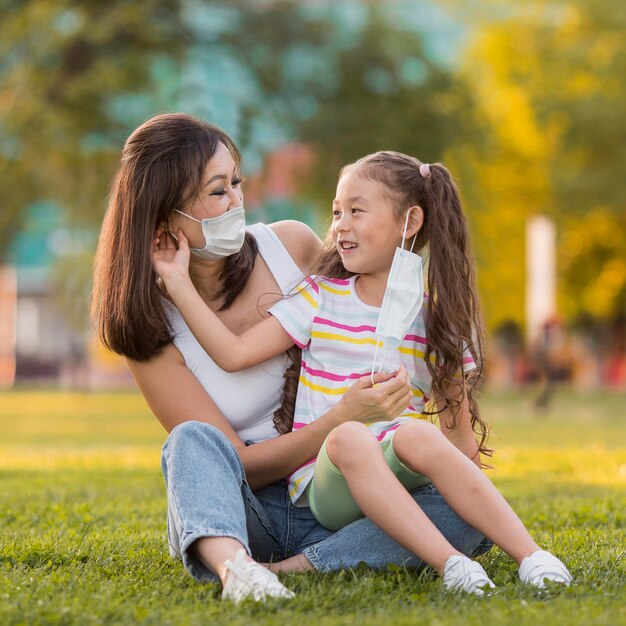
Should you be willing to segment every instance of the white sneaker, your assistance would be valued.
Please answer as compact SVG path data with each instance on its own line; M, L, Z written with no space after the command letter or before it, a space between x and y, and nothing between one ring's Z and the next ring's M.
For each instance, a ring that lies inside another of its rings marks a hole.
M539 550L524 559L521 563L519 569L519 577L525 583L541 588L545 588L545 580L561 583L567 586L573 581L572 576L562 561L547 551Z
M266 597L281 598L294 598L295 594L282 585L275 574L255 561L246 560L246 551L242 548L237 553L234 559L225 561L225 566L228 571L222 594L222 600L227 599L237 603L245 599L250 598L256 601L265 601Z
M482 566L477 562L465 556L458 555L454 555L448 558L444 566L443 584L446 589L453 590L461 590L481 596L485 593L483 589L486 586L494 588L494 584L489 578Z

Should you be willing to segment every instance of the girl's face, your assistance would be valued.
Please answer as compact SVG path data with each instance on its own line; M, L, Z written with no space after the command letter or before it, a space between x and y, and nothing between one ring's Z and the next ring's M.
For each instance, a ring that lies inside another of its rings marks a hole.
M392 262L396 247L401 243L403 226L398 220L386 186L379 182L366 179L357 172L348 170L338 182L336 197L333 203L333 219L331 227L331 235L346 269L354 273L380 275L386 279Z
M207 164L204 173L198 196L191 200L184 210L186 214L200 220L219 216L231 209L242 206L243 200L243 194L241 186L242 180L236 164L231 154L224 144L220 144L216 153ZM169 219L169 230L176 234L181 229L188 239L191 247L203 248L204 244L204 237L201 224L178 213L174 213Z

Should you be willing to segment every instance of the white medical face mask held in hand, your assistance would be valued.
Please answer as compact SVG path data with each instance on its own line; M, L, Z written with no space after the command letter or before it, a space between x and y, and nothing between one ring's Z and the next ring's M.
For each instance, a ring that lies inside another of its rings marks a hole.
M410 209L406 217L402 240L402 246L396 249L389 274L376 328L376 334L379 342L383 341L383 357L379 367L377 363L379 343L376 347L371 375L372 381L374 373L382 370L385 358L389 351L398 348L414 320L422 307L424 294L424 281L422 263L422 258L411 250L404 250Z
M201 224L205 240L204 248L190 248L192 253L205 260L215 260L226 257L239 252L243 244L245 236L245 214L243 206L232 209L217 217L200 220L192 216L177 210L177 212Z

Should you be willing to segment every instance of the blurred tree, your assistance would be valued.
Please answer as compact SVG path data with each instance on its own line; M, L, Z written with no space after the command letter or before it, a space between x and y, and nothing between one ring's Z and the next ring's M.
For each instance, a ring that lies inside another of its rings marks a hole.
M414 155L426 162L440 161L447 149L458 142L476 122L469 90L463 81L457 79L425 52L420 32L400 26L390 19L388 9L374 2L366 5L362 29L353 35L350 45L339 50L333 75L318 87L315 113L302 123L302 138L315 149L316 161L308 191L321 202L324 211L330 215L330 202L334 196L338 173L342 166L367 154L382 149L396 150Z
M480 111L488 121L489 133L479 145L475 141L455 152L455 161L473 174L463 177L478 184L465 186L474 215L481 267L481 285L491 326L509 318L523 320L523 294L524 224L528 215L541 211L555 218L559 231L560 310L570 319L586 313L601 317L615 315L626 310L626 146L621 138L626 134L626 86L622 77L626 75L626 5L608 0L550 0L527 3L510 3L504 8L496 2L483 3L495 9L489 21L483 12L473 16L479 21L462 72L471 85ZM475 8L462 0L450 0L455 5L464 5L469 16Z
M178 0L147 0L138 4L120 0L75 2L71 0L30 0L23 2L0 0L0 171L0 249L5 251L7 242L18 231L24 208L33 200L52 199L70 213L74 222L92 222L101 217L110 180L128 125L112 111L111 98L120 93L145 94L154 79L152 72L155 59L161 55L177 55L186 38L180 26Z
M248 171L259 168L263 154L290 140L307 140L318 156L307 193L327 206L341 164L384 146L415 153L432 162L463 132L471 107L466 88L435 64L423 50L420 36L409 28L398 27L383 8L369 2L307 3L285 0L259 3L252 0L212 1L171 0L134 3L123 0L75 2L71 0L0 1L0 242L3 252L19 229L29 203L48 200L64 214L64 226L96 228L104 211L109 186L125 138L136 125L158 111L180 108L223 125L244 149ZM68 319L80 329L79 293L87 293L88 272L73 272L72 268L88 266L84 247L65 251L69 258L57 260L55 288L63 291Z
M461 68L460 72L471 85L480 123L475 126L481 136L471 136L448 151L446 158L462 179L462 194L468 212L474 238L474 247L479 267L478 280L487 325L491 330L511 320L523 326L525 315L524 301L525 289L525 224L530 215L551 211L550 183L547 164L550 146L539 124L529 93L510 76L510 67L515 65L517 57L510 49L507 30L492 27L480 32Z
M559 261L563 276L561 299L563 310L570 317L590 314L597 318L621 315L626 311L626 142L626 82L626 4L609 0L574 0L559 5L552 23L536 31L531 40L533 57L541 62L539 76L526 82L536 104L539 118L547 133L553 137L554 146L549 163L554 190L555 211L558 215L562 234L559 246Z

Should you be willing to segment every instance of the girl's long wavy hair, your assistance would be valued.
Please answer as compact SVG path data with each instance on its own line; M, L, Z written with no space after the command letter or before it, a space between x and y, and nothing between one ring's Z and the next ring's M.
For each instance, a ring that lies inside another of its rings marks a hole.
M124 146L120 168L114 180L107 210L102 227L94 264L91 315L99 337L106 347L133 360L147 361L173 340L157 278L151 263L153 238L157 227L169 220L175 210L184 211L189 202L199 194L207 162L216 154L220 144L225 144L239 168L241 161L240 153L230 137L219 128L186 114L163 114L150 119L132 133ZM252 271L258 251L256 240L247 232L241 252L227 258L220 277L221 289L218 296L224 298L222 309L229 308L246 283Z
M482 379L484 367L484 334L475 278L475 263L470 249L468 229L457 189L448 170L440 163L429 165L430 175L424 177L420 172L421 162L413 157L393 151L382 151L364 157L342 169L339 178L349 171L385 185L394 208L395 216L399 224L403 224L408 208L416 205L422 208L424 215L423 225L416 236L415 247L427 260L426 288L429 295L424 305L426 333L428 339L425 360L432 379L432 393L450 412L451 420L445 427L454 428L458 425L460 405L467 396L473 431L479 436L479 452L490 457L493 451L485 445L490 428L481 417L477 401L478 385ZM354 274L345 269L337 250L329 236L318 264L313 273L330 278L348 278ZM299 371L293 364L286 378L282 408L278 411L286 422L293 413ZM463 375L464 349L469 351L476 365L475 369ZM281 422L279 432L286 432L291 426Z

